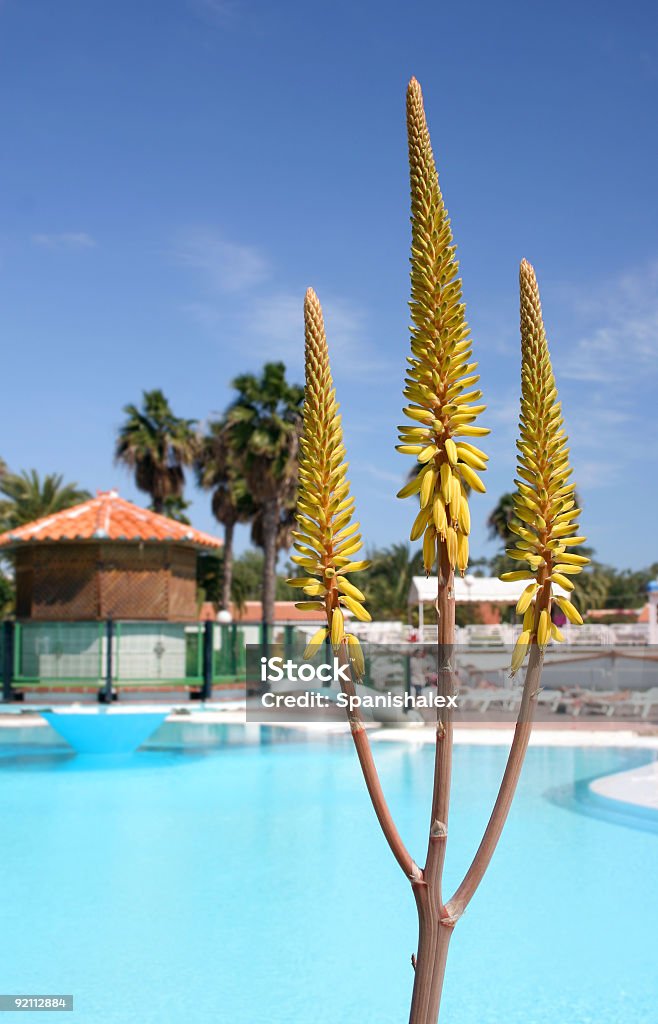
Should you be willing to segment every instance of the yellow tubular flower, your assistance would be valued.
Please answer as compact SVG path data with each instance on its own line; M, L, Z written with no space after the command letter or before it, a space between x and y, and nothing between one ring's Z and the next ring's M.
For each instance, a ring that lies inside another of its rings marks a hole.
M305 397L303 415L303 433L300 444L298 505L296 516L298 528L293 534L296 553L292 558L305 574L287 581L289 585L301 589L310 600L297 603L298 608L324 608L328 626L316 634L304 655L313 656L312 645L323 642L328 635L336 649L343 645L358 676L363 662L356 638L346 633L342 608L347 608L358 620L369 621L370 616L363 603L364 595L345 576L369 568L370 562L351 560L362 547L358 523L352 523L354 499L350 497L341 423L331 372L322 309L315 292L308 288L304 305L305 331Z
M575 484L568 482L572 472L569 463L568 439L564 429L542 316L539 291L533 267L524 259L520 269L522 375L521 388L520 437L518 443L516 491L514 495L515 517L509 525L518 540L506 553L515 560L528 563L529 569L503 573L501 580L533 580L524 591L517 605L517 612L524 615L524 632L517 644L512 661L513 672L522 666L531 639L543 647L552 639L563 640L560 630L551 627L552 583L572 591L573 585L570 577L579 573L589 560L584 556L571 553L568 549L585 541L585 537L577 536L579 509L575 508ZM568 599L558 595L555 600L571 623L582 623L582 617Z
M413 422L400 427L400 453L414 455L419 465L418 477L399 491L399 498L420 492L421 511L412 528L411 540L423 538L424 567L429 576L438 557L443 551L452 571L456 566L463 575L467 567L470 520L467 497L470 489L485 491L478 472L486 468L487 456L472 444L460 439L484 436L489 430L475 425L476 416L486 407L478 403L483 393L472 388L479 380L476 363L471 362L471 346L450 223L441 193L418 81L412 79L407 90L407 120L411 190L412 236L411 267L411 354L404 396L408 403L402 412Z

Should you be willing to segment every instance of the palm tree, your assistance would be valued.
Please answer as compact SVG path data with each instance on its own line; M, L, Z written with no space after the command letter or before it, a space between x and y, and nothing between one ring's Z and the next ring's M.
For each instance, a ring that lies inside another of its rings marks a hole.
M78 487L77 483L64 483L62 474L48 474L41 480L37 471L33 469L16 473L6 473L0 480L0 522L3 530L9 530L43 517L54 514L70 507L88 500L91 496L89 492Z
M136 486L151 496L151 509L158 514L169 514L171 518L177 518L177 514L184 511L177 500L182 498L185 481L184 468L193 463L197 451L196 420L177 418L173 413L166 398L160 389L144 391L141 409L132 404L126 405L123 410L127 418L119 431L115 452L115 460L133 470Z
M582 615L586 615L589 610L605 608L612 582L616 574L615 570L593 561L578 578L578 585L571 596L573 602L578 608ZM593 552L588 548L582 547L578 550L589 557Z
M378 609L378 615L385 619L406 620L408 608L408 596L413 576L424 575L422 552L420 548L412 552L409 543L397 543L387 548L369 553L372 565L363 575L363 587L367 594L369 602Z
M224 419L209 422L206 433L201 440L195 464L197 480L201 488L212 491L211 505L214 517L224 526L223 560L220 605L221 609L228 609L231 599L233 575L233 551L234 529L237 524L250 521L254 516L256 509L244 479L240 472L239 463L231 444L231 425Z
M514 495L511 493L504 493L499 499L495 507L491 512L487 520L488 535L491 540L500 539L507 546L512 543L512 536L509 525L514 517Z
M260 376L242 374L231 383L239 394L225 414L231 438L231 450L236 455L238 469L247 486L248 493L257 510L257 521L254 525L254 536L264 554L262 601L264 623L273 624L276 583L276 564L278 551L289 544L290 515L296 504L298 465L297 457L302 423L301 410L303 399L303 388L286 382L284 363L266 363Z

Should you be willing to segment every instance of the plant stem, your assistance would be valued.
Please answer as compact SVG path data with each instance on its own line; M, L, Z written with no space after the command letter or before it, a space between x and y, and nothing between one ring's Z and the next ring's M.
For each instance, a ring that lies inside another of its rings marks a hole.
M453 738L452 713L450 709L437 707L437 716L433 790L427 855L422 884L414 886L419 919L418 951L409 1024L434 1024L438 1016L449 942L453 926L444 922L445 915L442 899L442 879L448 830ZM437 639L437 694L444 697L452 696L454 685L454 669L453 662L455 625L454 573L450 566L445 543L440 542L439 549L437 612L438 616Z
M544 649L535 642L532 646L525 678L521 704L517 718L514 735L501 785L487 826L475 856L462 882L446 905L446 912L454 924L463 913L479 885L493 856L505 824L521 773L533 725L533 719L540 687L544 658ZM547 607L550 599L550 583L544 586L540 607Z
M394 822L383 791L362 717L357 707L347 708L347 715L355 748L370 798L376 815L384 835L395 858L409 880L414 882L422 878L422 872L407 850ZM356 696L353 680L346 681L341 678L341 691L350 698ZM338 659L349 666L352 675L352 668L344 644L340 644Z

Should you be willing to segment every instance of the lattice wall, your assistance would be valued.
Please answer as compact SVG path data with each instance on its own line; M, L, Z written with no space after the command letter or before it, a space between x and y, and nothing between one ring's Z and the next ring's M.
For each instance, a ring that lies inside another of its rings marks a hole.
M17 609L19 617L53 621L105 619L195 620L197 616L196 595L196 552L192 549L163 544L143 545L101 542L97 544L46 544L18 551L16 557Z

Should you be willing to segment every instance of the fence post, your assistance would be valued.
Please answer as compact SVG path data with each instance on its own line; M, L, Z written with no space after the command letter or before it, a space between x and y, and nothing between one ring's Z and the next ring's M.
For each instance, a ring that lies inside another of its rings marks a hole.
M230 673L233 677L237 676L238 669L237 630L237 623L233 622L230 627Z
M106 627L105 631L106 643L105 678L104 686L98 691L98 702L108 704L112 702L113 698L113 689L112 685L113 669L113 651L112 651L114 631L114 624L112 618L106 619Z
M208 700L212 698L213 686L213 631L214 623L210 620L204 621L203 644L203 684L200 696L202 700Z
M405 650L405 693L409 698L412 693L412 683L411 660L415 655L415 648L407 655ZM408 703L406 700L402 713L407 714L409 710Z
M3 631L3 663L2 668L3 690L3 698L4 702L11 702L14 696L13 692L14 658L14 622L10 620L5 620L2 625Z
M294 628L291 624L284 625L284 655L286 660L291 659L294 655Z

